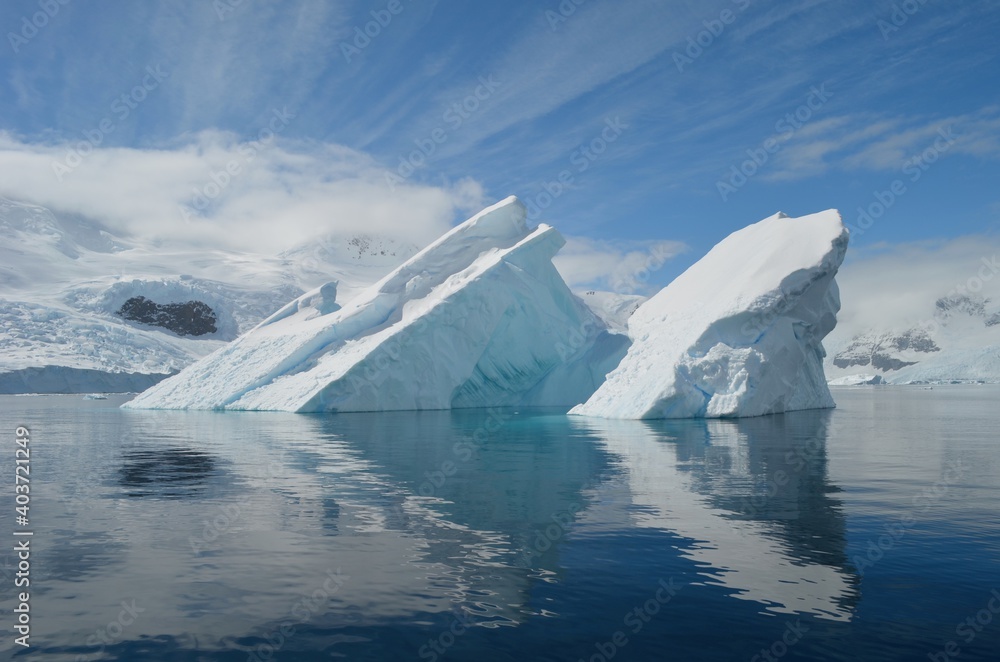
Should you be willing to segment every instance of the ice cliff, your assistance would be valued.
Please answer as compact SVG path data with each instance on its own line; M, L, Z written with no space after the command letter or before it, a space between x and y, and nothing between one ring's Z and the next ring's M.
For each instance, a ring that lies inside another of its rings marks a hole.
M625 358L586 402L570 410L572 414L624 419L653 418L740 417L834 406L823 372L824 351L821 341L834 328L840 305L835 276L847 249L848 233L836 211L832 210L792 219L780 213L730 235L668 286L639 307L628 321L628 333L633 342Z

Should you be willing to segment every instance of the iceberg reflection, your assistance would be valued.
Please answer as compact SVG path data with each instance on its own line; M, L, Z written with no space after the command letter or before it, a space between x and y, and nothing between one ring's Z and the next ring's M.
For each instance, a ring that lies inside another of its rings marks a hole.
M839 621L851 620L857 579L847 568L844 519L836 503L827 494L835 489L826 484L825 449L829 411L805 411L738 421L700 420L647 422L573 418L573 424L600 438L605 448L617 456L627 473L633 508L629 509L633 525L669 531L694 542L678 552L702 566L706 583L730 588L734 598L759 602L775 613L806 614Z
M113 434L90 432L78 454L53 460L61 475L87 477L64 488L76 508L55 514L67 550L46 552L45 561L55 567L38 593L51 622L63 624L60 634L46 645L47 660L95 654L87 638L129 599L156 616L139 620L109 649L135 660L146 646L246 654L270 643L288 622L296 631L282 643L282 653L376 650L389 660L402 640L412 653L459 621L475 624L456 646L477 647L499 627L514 627L541 646L559 628L599 630L616 621L661 578L674 576L700 588L684 593L698 604L762 607L761 612L808 614L849 621L857 594L844 552L844 521L827 478L825 452L828 413L807 412L735 422L705 421L620 422L566 417L560 413L470 410L319 416L163 412L121 415ZM698 613L692 612L661 617L651 635L687 630ZM309 609L302 608L331 574L347 578ZM81 594L92 614L80 620Z

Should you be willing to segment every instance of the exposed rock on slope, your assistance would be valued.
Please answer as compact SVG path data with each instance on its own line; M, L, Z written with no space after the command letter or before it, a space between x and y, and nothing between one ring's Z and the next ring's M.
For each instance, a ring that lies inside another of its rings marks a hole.
M839 329L828 341L831 353L826 369L828 376L838 384L863 375L876 375L889 384L936 382L1000 382L1000 309L995 301L980 295L953 293L939 298L928 297L922 310L915 310L909 319L896 319L892 324L865 329L864 320L855 320L846 334ZM919 303L919 297L910 297Z
M216 332L216 314L208 305L200 301L189 301L182 303L158 304L142 296L129 298L115 314L127 320L164 328L182 336L199 336Z

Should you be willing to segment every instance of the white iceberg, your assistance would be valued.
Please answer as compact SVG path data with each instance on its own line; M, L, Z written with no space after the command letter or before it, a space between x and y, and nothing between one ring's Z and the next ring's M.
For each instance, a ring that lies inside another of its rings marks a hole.
M625 358L587 402L572 409L571 414L626 419L754 416L803 409L835 407L824 375L822 339L834 328L841 303L834 278L847 250L848 232L835 209L799 218L790 218L780 213L730 235L682 275L637 309L627 324L632 343Z
M336 303L336 285L332 283L305 294L238 339L126 403L128 408L270 410L302 412L411 410L513 405L570 406L587 399L624 355L629 341L625 335L610 333L603 322L567 288L551 260L565 242L560 234L550 226L527 227L525 207L513 196L489 208L455 228L344 305Z

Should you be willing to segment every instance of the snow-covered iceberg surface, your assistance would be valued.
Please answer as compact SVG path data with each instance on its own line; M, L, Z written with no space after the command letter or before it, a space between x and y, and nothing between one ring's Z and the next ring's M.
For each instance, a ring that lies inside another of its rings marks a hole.
M337 286L330 284L302 296L237 340L150 389L124 406L132 408L273 410L304 412L408 410L510 405L569 406L586 400L625 354L629 341L625 335L610 333L602 321L569 290L551 262L565 241L551 226L528 227L525 207L513 196L481 212L436 241L341 307L334 300Z
M632 343L626 357L588 401L570 410L572 414L625 419L651 418L739 417L835 406L824 378L822 339L834 328L840 305L835 276L847 250L848 234L837 211L827 211L795 219L780 213L730 235L681 276L637 309L627 323Z

